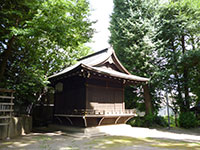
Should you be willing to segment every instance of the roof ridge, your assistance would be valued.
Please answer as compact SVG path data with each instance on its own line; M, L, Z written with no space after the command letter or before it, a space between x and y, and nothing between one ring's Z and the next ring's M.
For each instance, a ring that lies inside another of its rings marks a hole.
M94 56L109 50L109 48L104 48L106 49L101 50L86 56L79 59L78 60L78 61L83 60L90 57Z

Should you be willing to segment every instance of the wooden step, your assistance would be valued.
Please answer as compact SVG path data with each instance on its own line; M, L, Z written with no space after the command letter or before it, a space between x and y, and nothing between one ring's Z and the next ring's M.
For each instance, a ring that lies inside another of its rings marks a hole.
M13 109L9 109L1 110L0 108L0 112L13 112Z
M12 117L9 116L0 116L0 119L8 119Z
M14 103L0 103L0 105L14 105Z
M0 123L0 126L5 126L9 124L10 123Z
M1 99L14 99L14 97L10 96L0 96Z

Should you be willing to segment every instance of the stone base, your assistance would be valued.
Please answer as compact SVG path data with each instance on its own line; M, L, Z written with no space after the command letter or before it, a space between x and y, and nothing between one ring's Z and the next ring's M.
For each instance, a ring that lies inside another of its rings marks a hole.
M18 136L26 134L31 132L32 128L32 117L30 116L24 116L20 117L12 117L10 122L9 126L0 126L0 140L8 138L12 138Z
M103 135L107 135L110 133L106 131L110 131L112 130L113 132L125 129L127 129L131 128L131 126L126 124L114 125L109 125L93 127L86 127L88 128L80 127L65 126L61 125L52 124L48 126L48 128L55 131L55 130L65 132L63 133L67 134L71 136L78 137L91 137Z

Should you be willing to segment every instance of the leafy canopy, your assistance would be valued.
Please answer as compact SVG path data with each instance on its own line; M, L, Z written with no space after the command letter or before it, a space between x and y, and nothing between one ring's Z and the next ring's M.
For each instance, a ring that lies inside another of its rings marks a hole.
M123 64L132 74L151 78L150 88L155 111L166 96L162 93L169 92L173 102L171 103L172 107L176 107L174 110L188 111L194 102L199 100L199 78L200 76L199 71L200 35L200 0L187 0L169 1L165 3L158 3L158 1L152 0L114 0L114 11L111 17L111 22L110 29L111 33L110 42L113 46L120 60ZM135 88L129 88L125 98L130 107L140 107L143 99Z
M78 58L85 55L89 52L89 48L83 45L89 41L93 33L93 29L91 28L92 22L88 19L89 13L89 3L85 0L31 0L33 1L25 0L2 0L0 3L0 36L0 87L17 89L17 101L20 103L29 103L35 100L40 94L41 89L48 84L47 80L49 75L59 71L65 67L73 63Z
M156 69L157 69L153 62L155 58L153 49L154 49L154 45L151 37L154 35L154 29L153 22L156 18L155 9L157 4L152 1L142 0L137 0L133 1L129 0L114 0L114 10L111 19L110 31L111 33L110 42L115 50L116 53L122 63L132 74L151 78ZM125 96L126 104L128 104L128 108L133 107L138 107L144 110L142 90L136 90L140 86L136 85L136 87L128 87L125 91ZM151 87L152 92L155 91Z

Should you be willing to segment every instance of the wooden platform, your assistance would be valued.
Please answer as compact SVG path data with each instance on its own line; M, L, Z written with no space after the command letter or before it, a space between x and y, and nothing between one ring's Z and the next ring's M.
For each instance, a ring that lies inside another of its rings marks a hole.
M85 110L81 112L80 109L78 114L76 110L74 113L68 114L55 114L54 116L54 120L57 124L64 125L76 126L83 127L88 127L105 125L122 124L126 124L127 121L137 115L135 110L114 111L108 111L110 113L107 113L107 111L88 110L87 111ZM112 112L114 113L111 113Z

